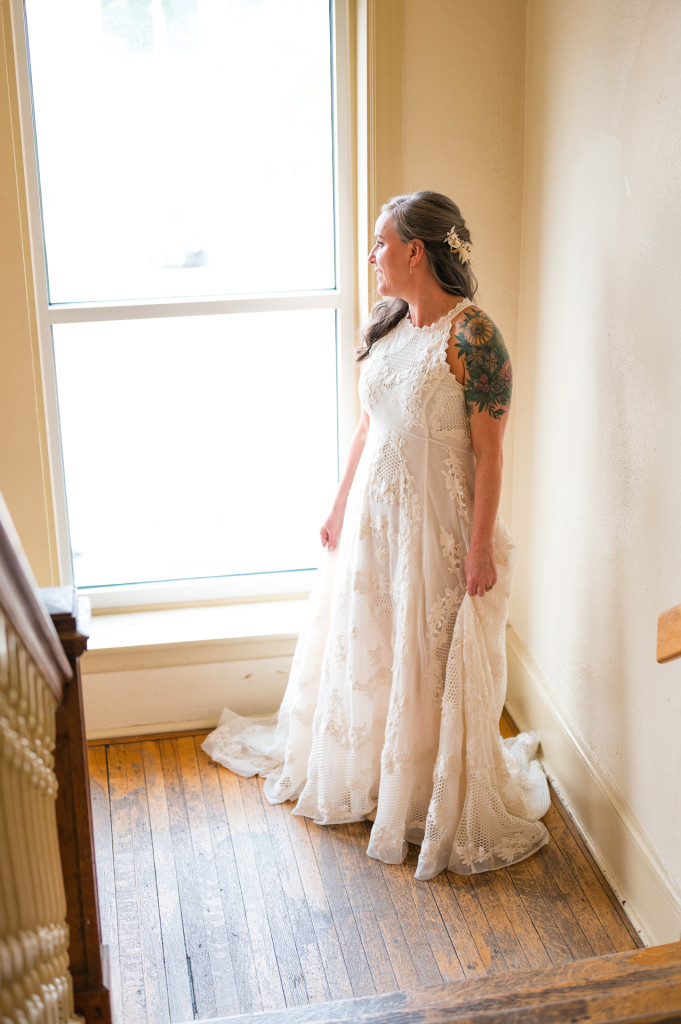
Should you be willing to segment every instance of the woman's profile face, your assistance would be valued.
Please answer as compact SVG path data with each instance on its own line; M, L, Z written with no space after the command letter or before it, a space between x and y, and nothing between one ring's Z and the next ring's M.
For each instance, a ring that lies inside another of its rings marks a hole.
M398 298L403 297L405 287L408 287L410 252L409 243L402 242L395 230L389 216L386 212L378 218L375 227L375 243L368 256L368 262L374 266L376 273L376 284L379 295Z

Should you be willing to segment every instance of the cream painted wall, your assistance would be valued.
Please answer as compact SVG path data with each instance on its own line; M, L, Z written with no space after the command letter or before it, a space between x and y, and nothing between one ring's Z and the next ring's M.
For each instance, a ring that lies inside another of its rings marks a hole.
M39 585L48 586L59 583L47 455L47 442L40 361L34 310L26 209L24 199L23 168L15 83L15 74L8 6L4 1L0 7L0 221L2 228L0 257L0 487Z
M404 22L402 70L402 191L430 188L447 193L459 204L473 236L473 266L480 284L476 298L501 328L514 362L517 348L517 321L523 173L525 2L517 0L404 0ZM515 415L512 415L505 444L505 463L502 514L510 522Z
M519 340L516 357L516 428L512 526L521 548L511 618L569 727L649 838L671 883L681 886L681 663L655 665L657 613L681 601L681 344L681 3L669 0L530 0L527 10L527 66L525 172Z

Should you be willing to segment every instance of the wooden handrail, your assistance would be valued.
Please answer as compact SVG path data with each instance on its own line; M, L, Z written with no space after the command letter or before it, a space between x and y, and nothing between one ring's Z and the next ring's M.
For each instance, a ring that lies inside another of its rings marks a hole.
M657 663L663 663L681 657L681 605L678 605L660 614L658 621L657 644Z
M50 618L37 596L37 585L4 500L0 493L0 590L4 614L20 636L32 661L39 670L58 701L62 699L64 683L71 678L72 671Z

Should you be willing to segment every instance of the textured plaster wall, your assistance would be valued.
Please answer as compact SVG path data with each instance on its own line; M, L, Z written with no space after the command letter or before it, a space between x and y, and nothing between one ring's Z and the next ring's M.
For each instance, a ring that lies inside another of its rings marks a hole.
M47 462L47 452L39 353L35 325L23 184L23 170L16 98L14 61L8 7L4 3L0 8L0 223L2 227L0 246L0 489L8 506L37 580L43 587L57 583L57 568Z
M681 662L660 666L654 661L657 613L681 601L681 166L681 4L673 0L532 0L527 7L527 66L525 172L512 526L521 548L511 619L572 727L639 820L676 885L681 885L681 743Z
M402 68L402 191L430 188L449 194L459 204L473 236L473 266L480 284L476 299L496 321L514 358L516 349L523 168L525 4L519 0L404 0L404 26ZM506 463L502 514L510 518L514 420L512 416L505 446Z

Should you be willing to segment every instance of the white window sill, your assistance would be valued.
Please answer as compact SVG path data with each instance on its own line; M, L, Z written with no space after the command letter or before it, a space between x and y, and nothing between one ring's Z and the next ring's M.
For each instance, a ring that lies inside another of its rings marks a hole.
M274 657L292 654L305 614L308 599L298 597L289 599L125 612L101 613L91 616L88 649L82 660L83 675L97 673L238 660L247 657Z

